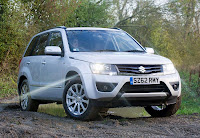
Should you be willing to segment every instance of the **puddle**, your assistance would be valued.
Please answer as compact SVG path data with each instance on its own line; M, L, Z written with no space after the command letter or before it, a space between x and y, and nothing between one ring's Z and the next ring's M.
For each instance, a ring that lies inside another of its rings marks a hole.
M0 107L0 112L2 112L3 111L5 107L4 108L1 104Z
M0 102L0 112L4 111L2 110L11 109L16 109L20 108L19 105L18 97L13 97L15 98L7 99L1 99Z

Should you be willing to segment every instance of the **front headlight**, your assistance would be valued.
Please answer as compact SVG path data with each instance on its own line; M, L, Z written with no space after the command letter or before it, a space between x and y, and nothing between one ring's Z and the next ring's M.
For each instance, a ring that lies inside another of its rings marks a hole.
M94 74L98 74L111 75L117 75L117 70L115 65L107 64L92 63L90 65L91 70Z
M171 63L172 64L167 64L163 65L163 70L164 74L171 74L175 73L175 68L173 64Z

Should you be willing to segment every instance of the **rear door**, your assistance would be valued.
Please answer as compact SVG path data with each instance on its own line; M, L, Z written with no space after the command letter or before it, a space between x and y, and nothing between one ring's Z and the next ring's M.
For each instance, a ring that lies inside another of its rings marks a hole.
M35 49L38 43L40 36L35 36L37 37L34 37L29 45L28 49L27 49L23 59L23 61L27 75L30 87L31 87L30 89L31 91L31 88L34 89L33 87L38 87L40 84L40 64L38 64L42 61L38 61L42 59L38 59L33 53L34 50L35 52Z
M62 97L62 93L64 89L64 85L63 87L65 77L64 72L64 66L65 62L64 57L64 50L62 36L61 32L57 31L54 31L50 33L50 34L48 46L51 46L60 47L62 52L62 56L49 55L45 55L42 60L41 73L41 84L44 88L45 86L45 97L44 98L48 100L54 100L56 101L61 99Z
M42 60L45 55L44 53L44 49L46 46L48 41L49 33L46 33L39 35L38 38L36 45L34 47L31 52L31 57L28 62L29 65L28 65L30 69L30 73L32 77L32 80L30 84L31 95L33 99L42 99L42 96L44 92L42 88L41 81L41 76Z

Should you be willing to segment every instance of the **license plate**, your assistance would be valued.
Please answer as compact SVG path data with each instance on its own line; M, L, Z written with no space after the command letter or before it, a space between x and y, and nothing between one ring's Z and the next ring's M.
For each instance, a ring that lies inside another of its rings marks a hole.
M131 85L138 84L160 84L160 81L158 77L130 77L130 83Z

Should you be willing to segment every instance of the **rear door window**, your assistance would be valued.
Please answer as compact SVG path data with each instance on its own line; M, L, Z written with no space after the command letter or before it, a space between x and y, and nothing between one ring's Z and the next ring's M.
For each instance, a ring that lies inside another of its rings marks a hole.
M46 34L42 34L39 39L39 41L37 45L33 50L32 56L33 55L45 55L44 50L45 52L45 48L47 45L49 34L50 33L44 33Z
M32 54L33 49L37 43L39 36L35 36L37 37L34 37L28 47L28 49L27 49L25 54L24 57L31 56Z

